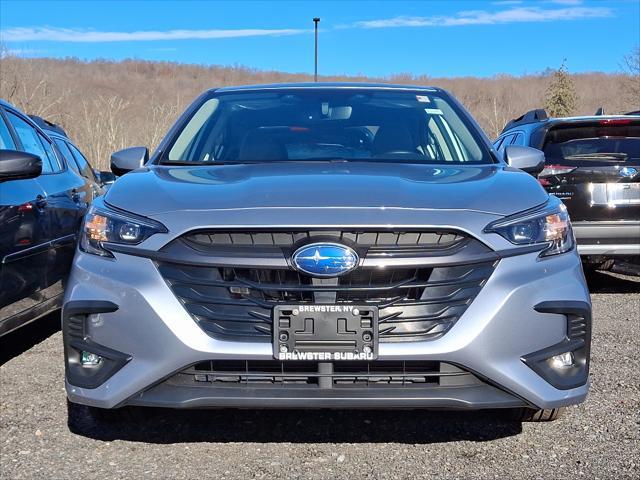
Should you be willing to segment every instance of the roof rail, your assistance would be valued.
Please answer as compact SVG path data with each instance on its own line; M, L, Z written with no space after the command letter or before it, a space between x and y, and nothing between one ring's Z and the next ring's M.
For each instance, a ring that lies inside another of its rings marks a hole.
M625 113L624 115L640 115L640 110L635 110L637 111L633 111Z
M605 115L605 111L603 107L599 107L595 113L595 116L600 116Z
M41 129L51 131L67 137L67 135L64 129L58 125L43 118L39 116L33 115L28 115L31 120L38 125Z
M547 114L545 109L534 109L527 112L521 116L512 120L506 124L502 132L503 132L516 126L533 123L545 121L549 118Z

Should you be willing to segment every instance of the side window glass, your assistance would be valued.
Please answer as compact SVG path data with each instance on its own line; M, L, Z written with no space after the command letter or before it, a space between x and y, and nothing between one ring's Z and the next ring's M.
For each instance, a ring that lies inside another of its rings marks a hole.
M54 148L48 140L38 133L38 137L41 142L52 167L53 173L59 172L63 170L63 166L61 164L54 151Z
M67 143L68 147L72 152L79 166L81 175L93 181L96 180L92 169L85 157L82 154L73 144Z
M524 136L522 133L518 133L514 140L512 141L512 145L517 145L524 146L525 144L524 140Z
M515 135L516 134L510 134L503 137L503 140L498 150L500 152L504 151L505 148L510 144L513 139Z
M15 150L16 147L12 137L6 124L2 116L0 116L0 149Z
M67 143L57 138L54 138L54 142L60 151L63 157L65 158L67 165L77 173L80 173L78 166L74 158L72 153L67 145Z
M42 160L42 174L53 173L53 167L38 135L37 131L28 123L16 115L9 111L7 112L7 116L22 144L25 151L39 156Z

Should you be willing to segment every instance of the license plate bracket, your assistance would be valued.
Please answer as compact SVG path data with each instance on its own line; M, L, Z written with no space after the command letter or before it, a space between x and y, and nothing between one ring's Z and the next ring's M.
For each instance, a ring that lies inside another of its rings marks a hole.
M378 357L378 307L350 305L330 305L314 304L312 305L280 305L273 308L273 353L275 358L282 360L309 360L322 361L345 360L372 360Z

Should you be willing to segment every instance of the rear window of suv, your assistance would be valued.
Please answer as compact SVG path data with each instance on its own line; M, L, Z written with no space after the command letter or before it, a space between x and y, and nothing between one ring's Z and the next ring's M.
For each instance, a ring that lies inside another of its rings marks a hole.
M471 124L457 105L444 94L436 91L372 90L347 88L341 89L309 89L280 89L240 92L218 92L203 100L189 120L184 124L161 160L162 164L191 163L197 164L216 163L245 163L279 161L337 160L342 161L380 161L440 164L476 164L495 163L475 126Z
M562 164L574 166L603 166L611 164L627 163L640 164L640 120L625 120L603 120L594 124L576 125L572 124L559 126L552 129L546 135L543 149L548 163L562 162Z

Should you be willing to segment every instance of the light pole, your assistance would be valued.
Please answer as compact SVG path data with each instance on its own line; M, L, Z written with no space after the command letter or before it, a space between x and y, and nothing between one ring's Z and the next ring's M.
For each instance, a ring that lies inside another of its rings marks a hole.
M315 30L315 48L314 69L314 82L317 82L318 68L318 24L321 18L315 17L313 19Z

